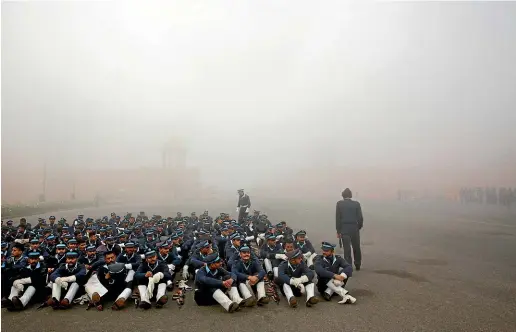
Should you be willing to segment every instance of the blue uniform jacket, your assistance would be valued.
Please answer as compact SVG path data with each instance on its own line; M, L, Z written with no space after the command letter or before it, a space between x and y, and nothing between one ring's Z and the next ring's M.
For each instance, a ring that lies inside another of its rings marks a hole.
M342 257L338 255L334 255L331 257L326 257L318 255L314 261L315 271L319 278L329 279L333 279L335 274L340 274L339 269L342 268L344 273L349 277L351 277L353 270L351 265Z
M232 273L236 275L238 282L245 282L248 276L257 276L261 282L266 274L266 273L262 266L261 262L256 258L252 258L247 262L245 262L241 259L234 261L231 269Z
M278 278L283 282L290 285L290 278L298 278L304 275L306 275L311 283L314 276L314 272L308 268L306 264L302 261L298 266L294 268L289 262L283 261L278 268Z

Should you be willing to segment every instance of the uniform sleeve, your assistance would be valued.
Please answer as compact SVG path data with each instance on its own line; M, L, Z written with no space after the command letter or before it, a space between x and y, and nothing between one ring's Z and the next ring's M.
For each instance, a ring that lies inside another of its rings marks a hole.
M306 264L302 263L302 274L307 276L310 282L311 281L312 281L314 277L314 273L311 269L310 270Z
M316 252L312 244L309 240L304 241L306 242L306 244L308 251L310 251L312 254Z
M139 280L141 280L145 278L145 275L147 271L144 264L140 264L140 265L137 269L134 276L134 279Z
M56 279L60 277L61 277L62 272L62 268L60 267L56 269L55 269L53 273L50 276L50 281L55 282Z
M173 280L172 279L172 275L171 275L168 267L166 263L164 262L162 262L159 264L163 266L161 267L163 271L164 276L163 281Z
M194 267L196 269L200 268L204 266L204 262L201 261L197 253L196 255L193 255L190 259L190 261L188 265L190 265Z
M344 273L349 277L353 276L352 275L353 270L352 265L347 262L343 257L339 257L339 267L341 267L342 268Z
M357 221L359 229L361 229L363 226L363 218L361 206L359 202L357 202Z
M260 281L265 277L266 273L262 266L261 262L256 258L254 261L255 268L258 272L258 274L257 275Z
M86 270L84 265L80 265L79 271L75 273L76 281L78 284L83 285L86 283Z
M336 229L337 233L339 233L341 228L340 226L341 218L341 213L339 205L339 202L337 202L336 207Z
M214 288L219 288L223 287L222 281L214 278L207 277L206 273L204 271L200 270L196 275L195 279L197 280L195 281L201 285L203 285Z
M287 274L288 265L287 262L283 262L279 265L278 270L278 278L283 282L287 284L290 284L290 278Z

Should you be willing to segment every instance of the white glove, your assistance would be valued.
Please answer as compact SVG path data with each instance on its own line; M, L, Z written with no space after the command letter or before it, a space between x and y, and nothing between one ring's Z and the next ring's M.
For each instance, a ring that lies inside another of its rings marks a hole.
M236 210L237 214L239 212L239 208L237 206Z
M278 236L277 237L278 241L279 240L283 238L284 236L285 235L280 235Z
M249 208L246 208L245 212L248 213L249 213Z
M182 274L184 280L185 278L185 280L189 278L188 267L186 264L183 268L183 272Z
M142 259L145 259L145 255L143 254L140 255Z
M175 265L171 264L169 264L168 267L170 271L174 271L175 269Z
M44 257L41 255L40 254L39 259L40 261L44 261Z
M117 244L121 247L119 248L125 248L125 244L123 243L121 243Z
M181 252L181 247L177 247L176 250L178 253Z
M153 282L153 278L149 278L148 286L147 287L148 297L150 300L153 296L154 289L155 283Z
M28 277L26 278L18 279L13 282L13 286L15 284L19 284L23 285L27 284L31 284L32 282L30 277Z
M132 264L125 264L125 268L128 270L132 270Z
M305 275L303 275L303 276L299 278L300 283L303 283L301 284L309 282L309 280L307 276Z
M68 282L66 282L62 281L61 283L61 287L65 290L69 289L68 288Z
M61 277L59 277L55 279L55 283L60 287L63 287L63 281Z
M343 279L347 279L348 277L343 271L343 273L339 274L345 278Z
M152 278L153 282L155 283L159 283L160 281L164 276L165 275L161 272L157 272L159 273L154 274Z
M302 283L298 285L298 289L300 290L301 294L305 294L306 289L305 288L305 287Z
M15 239L14 241L15 243L19 243L23 244L23 243L22 239Z
M344 283L342 281L335 279L333 279L333 284L338 287L343 286Z
M305 259L308 259L312 254L310 251L304 254L303 255Z
M179 259L182 259L182 256L181 255L177 255Z
M300 283L300 282L299 278L291 278L290 280L290 284L295 287L298 287Z
M72 276L64 277L61 278L62 281L70 283L68 282L75 282L76 280L76 278L73 274Z
M14 280L13 287L17 290L19 291L17 292L22 292L24 288L23 284L18 282L18 280L16 280L15 282Z
M275 258L277 259L286 260L284 261L288 260L288 257L284 254L275 254Z

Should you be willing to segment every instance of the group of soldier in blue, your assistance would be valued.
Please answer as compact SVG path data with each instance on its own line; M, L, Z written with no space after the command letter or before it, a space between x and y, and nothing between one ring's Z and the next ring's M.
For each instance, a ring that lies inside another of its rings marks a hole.
M173 299L177 300L193 287L187 286L194 279L194 300L199 305L219 304L229 313L245 307L262 306L269 302L270 295L266 289L265 282L274 283L285 297L291 307L296 307L300 296L305 296L306 306L314 306L319 300L315 293L315 287L326 301L330 301L333 296L340 296L339 303L353 303L357 301L344 288L354 269L345 259L335 254L335 245L327 242L321 244L322 254L318 254L303 230L295 232L283 222L272 225L267 216L257 211L240 222L233 220L225 212L213 220L206 210L200 217L194 214L184 218L179 212L175 218L166 218L156 215L149 218L142 212L135 217L128 213L123 219L112 213L110 218L92 219L79 215L71 225L64 218L57 221L52 215L48 221L40 218L34 228L24 220L15 228L10 220L2 228L2 306L11 311L23 310L33 303L58 309L70 308L74 303L87 302L89 306L101 311L108 302L113 310L119 310L127 306L129 300L135 299L140 308L149 309L154 301L156 308L162 308L168 301L170 291Z

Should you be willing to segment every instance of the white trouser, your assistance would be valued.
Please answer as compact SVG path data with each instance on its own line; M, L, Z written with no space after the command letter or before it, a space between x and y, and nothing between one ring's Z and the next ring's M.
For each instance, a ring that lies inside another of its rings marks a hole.
M234 286L230 288L229 293L229 298L230 298L232 302L237 302L235 303L240 304L243 300L240 296L239 292L238 291L237 287Z
M212 297L227 311L229 311L229 308L233 302L231 299L219 289L218 289L213 293Z
M264 281L261 281L256 284L257 289L257 296L258 300L259 300L266 297L265 285Z
M248 284L240 283L238 287L242 296L244 300L246 300L252 297L253 295L247 285Z
M289 284L284 283L283 285L283 289L285 296L287 299L288 302L294 295L293 292Z
M129 270L126 277L125 282L128 282L133 281L135 272L134 270Z
M129 299L130 295L131 297L132 292L130 288L125 288L122 292L117 298L116 300L118 301L119 299L123 298L125 300Z
M307 301L311 298L315 296L315 284L313 283L309 283L309 284L305 286L306 293L306 297Z
M74 282L68 286L68 289L66 294L64 298L68 300L71 304L76 294L79 289L79 285L75 282ZM54 298L58 300L58 301L61 299L62 287L61 287L55 283L53 285L52 294L52 298Z
M31 286L28 286L23 295L19 298L25 308L26 304L27 305L30 300L34 295L36 291L35 287Z
M279 269L278 267L274 267L273 270L274 277L277 278L279 274Z
M18 289L13 286L12 285L10 294L8 298L10 300L12 300L12 298L19 295L19 293L20 293Z
M140 294L140 298L141 302L146 302L150 304L149 294L148 294L147 290L147 286L145 285L138 285L138 289Z
M265 258L264 261L265 268L266 272L271 272L273 270L272 263L270 260L271 259Z
M157 300L158 300L163 296L166 294L166 283L159 283L157 289L156 301Z
M108 289L105 288L99 280L97 274L93 274L89 279L85 286L85 290L91 300L93 293L98 293L101 297L108 293Z

